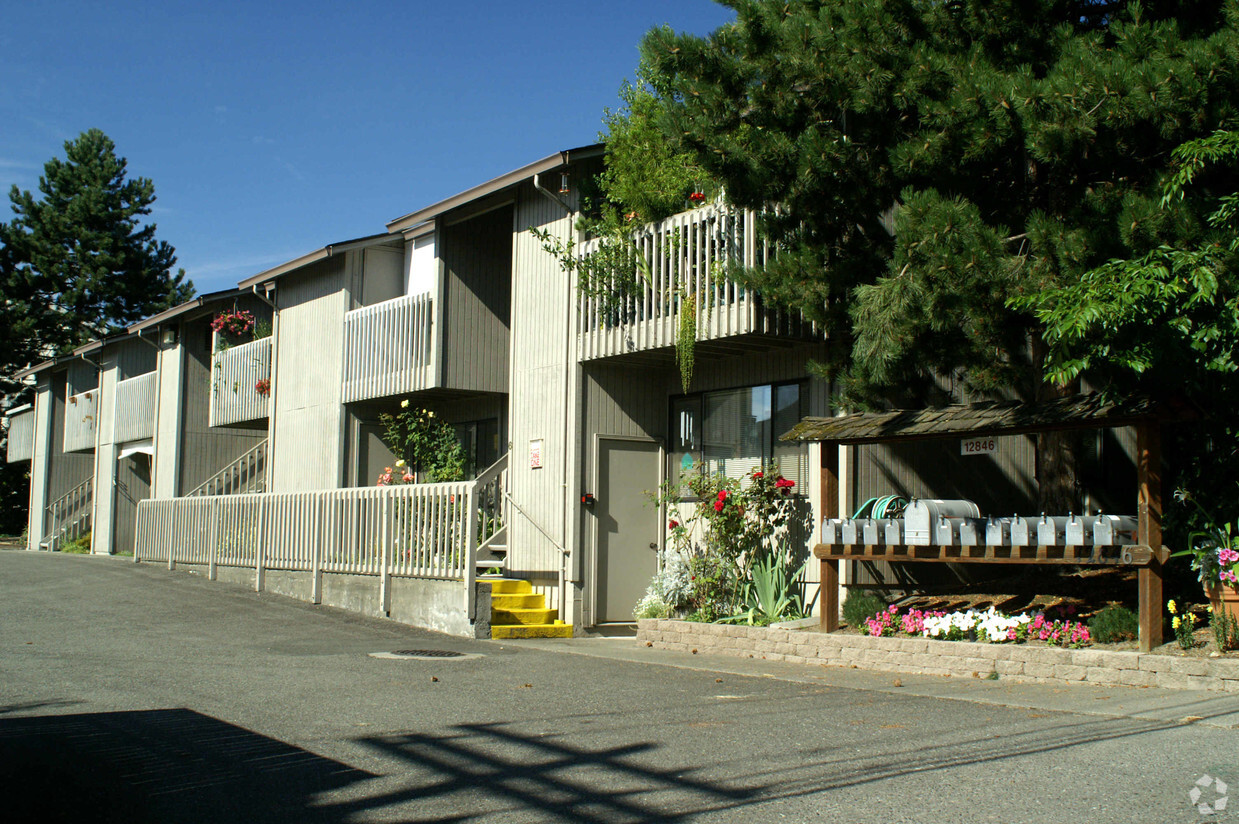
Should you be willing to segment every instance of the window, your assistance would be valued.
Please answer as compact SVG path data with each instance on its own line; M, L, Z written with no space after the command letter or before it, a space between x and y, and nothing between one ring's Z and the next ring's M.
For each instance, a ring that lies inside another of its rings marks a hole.
M476 478L478 473L490 467L499 458L499 433L498 418L455 424L454 431L464 450L466 461L466 478Z
M764 385L705 393L673 399L671 406L671 476L679 479L683 490L684 471L698 463L710 474L720 473L733 478L741 478L753 470L777 462L782 475L796 482L803 490L806 470L806 448L800 444L785 444L778 441L779 436L791 429L803 417L801 384L796 383Z

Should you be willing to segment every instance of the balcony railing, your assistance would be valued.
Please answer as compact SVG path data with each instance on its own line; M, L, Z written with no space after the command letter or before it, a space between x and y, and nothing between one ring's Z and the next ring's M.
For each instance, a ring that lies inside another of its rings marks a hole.
M682 312L695 312L696 340L703 341L750 334L805 336L813 333L811 324L801 321L799 314L764 307L758 295L724 276L728 266L762 267L773 252L757 235L755 211L712 205L684 212L637 230L632 236L634 251L646 261L631 274L578 291L579 360L587 360L675 346ZM599 250L600 241L595 239L580 245L582 259Z
M136 377L120 381L116 384L115 429L115 442L122 443L152 438L154 429L154 418L157 389L157 372L151 372Z
M237 345L215 353L212 358L212 390L209 413L209 425L215 427L266 419L269 413L271 338L267 337L253 342Z
M63 451L68 452L93 451L96 444L98 388L69 396L66 403L63 439Z
M432 349L433 305L430 293L402 297L350 311L345 315L344 332L343 399L346 403L407 393L432 387L433 380L431 355Z
M33 459L35 414L33 408L26 411L8 416L7 462L11 463L29 460Z

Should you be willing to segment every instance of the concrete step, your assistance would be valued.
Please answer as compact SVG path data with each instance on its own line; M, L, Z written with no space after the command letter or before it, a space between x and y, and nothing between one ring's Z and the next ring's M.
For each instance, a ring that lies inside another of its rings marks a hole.
M548 624L528 625L492 625L492 639L548 638L573 638L573 625L557 622Z
M537 609L545 607L544 596L537 594L514 594L510 595L501 594L492 596L492 609L501 609L505 610L516 609Z
M542 608L516 608L508 609L492 608L492 627L499 625L527 625L552 624L558 617L558 609Z
M532 594L532 588L528 581L515 579L492 579L491 587L492 595L499 594Z

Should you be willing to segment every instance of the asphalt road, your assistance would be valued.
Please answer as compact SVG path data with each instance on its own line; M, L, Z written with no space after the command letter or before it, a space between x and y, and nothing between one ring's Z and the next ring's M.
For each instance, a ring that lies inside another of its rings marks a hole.
M1045 687L896 676L660 652L623 640L522 643L454 639L124 560L0 551L0 777L6 821L201 822L689 822L1172 822L1239 821L1233 809L1205 818L1189 801L1189 791L1204 773L1230 783L1235 809L1239 809L1239 697L1097 687ZM369 654L411 648L468 652L452 660L382 659ZM1216 800L1216 784L1201 799Z

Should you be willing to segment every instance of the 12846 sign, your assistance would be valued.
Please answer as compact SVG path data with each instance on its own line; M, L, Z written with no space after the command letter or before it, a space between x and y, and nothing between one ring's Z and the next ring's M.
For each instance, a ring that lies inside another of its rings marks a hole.
M990 437L966 439L961 441L961 455L977 455L994 454L996 451L996 437Z

